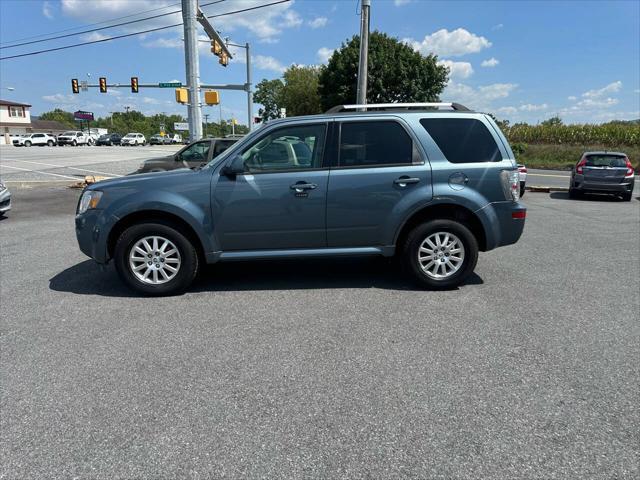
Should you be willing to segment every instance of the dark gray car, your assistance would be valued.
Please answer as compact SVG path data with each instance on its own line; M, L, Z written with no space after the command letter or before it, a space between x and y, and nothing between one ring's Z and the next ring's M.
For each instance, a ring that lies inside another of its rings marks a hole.
M143 162L135 173L159 172L173 170L181 168L197 168L209 162L218 155L222 153L237 141L237 138L211 138L194 142L172 155L150 159Z
M622 196L624 200L631 201L634 184L634 169L626 154L619 152L593 151L584 153L582 157L572 170L569 194L570 198L576 198L586 192L603 193L608 193Z

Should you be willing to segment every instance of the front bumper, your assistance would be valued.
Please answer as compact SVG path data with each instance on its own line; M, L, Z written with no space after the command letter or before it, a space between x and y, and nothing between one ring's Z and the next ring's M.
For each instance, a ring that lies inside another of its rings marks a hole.
M103 264L108 261L107 248L107 237L101 209L91 209L81 215L76 215L75 219L76 235L79 247L82 252L99 263Z
M0 213L4 213L10 210L11 208L11 195L8 189L6 189L1 192L0 193Z

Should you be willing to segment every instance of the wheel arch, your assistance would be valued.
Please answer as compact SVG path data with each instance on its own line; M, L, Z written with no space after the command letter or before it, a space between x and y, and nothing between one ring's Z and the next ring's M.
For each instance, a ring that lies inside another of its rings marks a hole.
M431 220L447 219L457 221L467 226L477 240L480 251L486 251L487 247L487 237L485 229L479 217L469 209L463 206L447 203L441 204L439 203L426 206L415 212L407 219L398 231L395 241L396 249L399 249L404 243L410 231L418 225Z

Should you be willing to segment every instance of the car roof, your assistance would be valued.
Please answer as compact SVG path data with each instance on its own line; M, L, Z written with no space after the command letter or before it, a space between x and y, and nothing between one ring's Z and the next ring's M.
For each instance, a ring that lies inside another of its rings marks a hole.
M622 156L627 156L625 153L613 151L590 151L588 152L584 152L583 156L594 155L603 155Z

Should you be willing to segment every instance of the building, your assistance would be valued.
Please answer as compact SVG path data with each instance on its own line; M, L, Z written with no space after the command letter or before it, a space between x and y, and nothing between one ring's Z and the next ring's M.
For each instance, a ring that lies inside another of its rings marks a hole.
M31 123L33 132L42 133L46 133L55 136L59 135L66 131L73 130L61 123L57 121L49 120L42 120L34 118Z
M11 144L9 137L11 135L18 135L30 133L32 129L30 110L31 105L27 104L3 100L0 100L0 144Z

